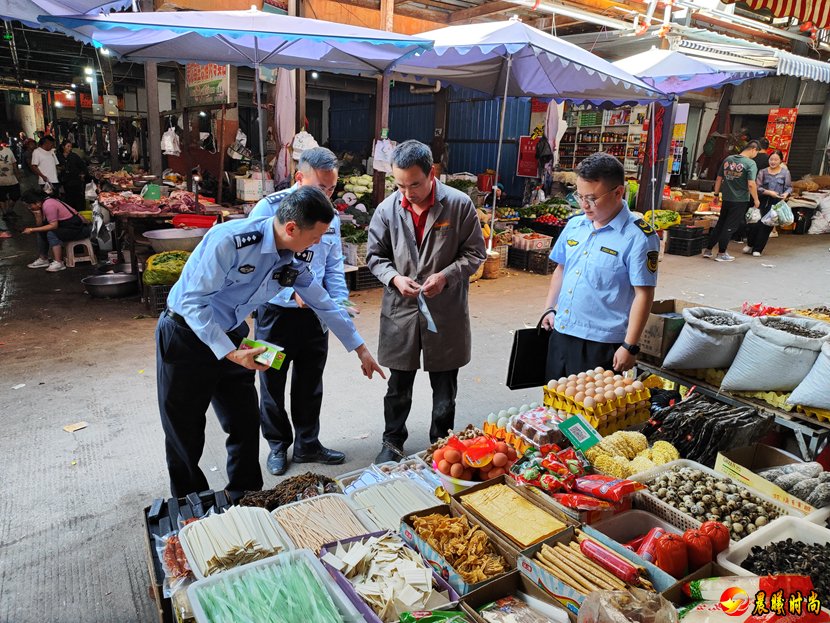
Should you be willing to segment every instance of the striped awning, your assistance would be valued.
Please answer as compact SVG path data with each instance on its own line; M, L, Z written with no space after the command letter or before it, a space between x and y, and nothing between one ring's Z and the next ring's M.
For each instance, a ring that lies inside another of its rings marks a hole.
M760 10L767 9L777 18L796 18L800 23L812 22L817 28L827 28L830 24L830 0L743 0L752 10ZM721 0L728 4L737 2L739 0Z

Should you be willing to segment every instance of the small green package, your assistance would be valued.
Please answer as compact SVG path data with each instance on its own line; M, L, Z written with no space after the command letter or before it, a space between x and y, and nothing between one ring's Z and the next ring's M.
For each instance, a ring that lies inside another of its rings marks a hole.
M261 340L252 340L248 338L244 338L240 346L240 350L246 350L265 347L267 350L254 358L255 362L263 365L267 365L274 369L279 370L285 358L284 348Z

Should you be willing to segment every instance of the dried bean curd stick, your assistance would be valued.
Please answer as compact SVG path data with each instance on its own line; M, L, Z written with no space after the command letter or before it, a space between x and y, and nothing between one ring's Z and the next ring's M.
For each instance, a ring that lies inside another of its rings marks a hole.
M596 589L584 581L574 576L564 563L548 554L544 552L538 552L537 558L541 556L553 574L553 575L578 592L586 595Z
M618 588L625 588L625 584L619 583L615 584L600 575L596 570L592 564L583 557L577 555L575 551L561 544L557 544L556 551L577 570L588 580L596 584L606 590L614 590Z

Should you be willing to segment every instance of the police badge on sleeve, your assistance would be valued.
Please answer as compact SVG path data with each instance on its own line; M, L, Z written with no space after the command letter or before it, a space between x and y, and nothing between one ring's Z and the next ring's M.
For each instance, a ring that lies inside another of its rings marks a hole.
M659 255L659 251L648 251L647 254L647 268L651 273L656 273L658 268Z

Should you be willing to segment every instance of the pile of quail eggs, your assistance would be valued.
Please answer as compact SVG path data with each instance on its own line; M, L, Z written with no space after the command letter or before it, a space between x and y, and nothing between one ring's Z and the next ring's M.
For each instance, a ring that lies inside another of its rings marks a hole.
M649 491L658 498L683 513L691 516L700 521L719 521L727 527L733 540L739 540L783 514L775 505L756 496L748 490L725 479L719 478L690 467L680 467L664 473L648 484Z

